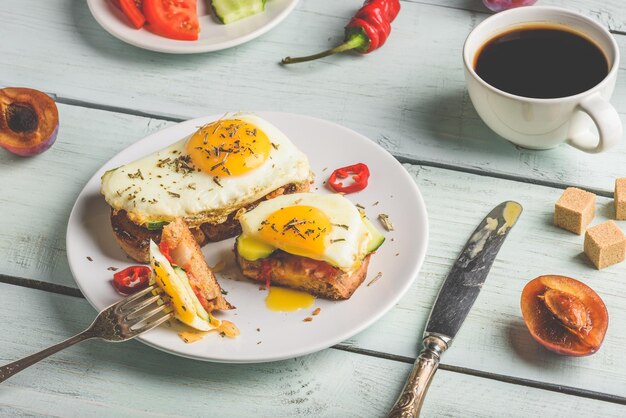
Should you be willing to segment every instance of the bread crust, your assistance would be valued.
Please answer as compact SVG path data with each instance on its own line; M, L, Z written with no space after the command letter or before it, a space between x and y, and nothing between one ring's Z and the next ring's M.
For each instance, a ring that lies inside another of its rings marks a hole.
M216 310L226 310L234 308L223 296L221 287L217 281L214 274L207 264L203 254L198 243L186 224L182 219L176 219L163 228L161 239L161 243L167 248L170 255L175 264L179 265L186 273L191 286L203 307L209 312Z
M135 224L127 215L126 211L122 210L117 211L112 208L110 219L115 239L128 256L139 262L149 263L149 243L151 239L158 244L161 238L161 230L150 230L140 225ZM233 237L241 233L241 227L236 215L243 209L247 211L251 210L261 202L282 195L309 191L311 181L307 180L299 183L291 183L275 190L255 202L233 211L228 216L225 222L219 224L205 223L196 228L189 228L192 234L200 246L204 246L209 242L216 242Z
M343 300L348 299L366 278L370 255L366 256L359 268L350 272L346 272L325 262L291 254L278 250L267 258L254 261L244 259L238 252L235 244L236 260L244 276L258 282L265 283L267 274L271 278L270 283L304 291L319 297L335 300Z

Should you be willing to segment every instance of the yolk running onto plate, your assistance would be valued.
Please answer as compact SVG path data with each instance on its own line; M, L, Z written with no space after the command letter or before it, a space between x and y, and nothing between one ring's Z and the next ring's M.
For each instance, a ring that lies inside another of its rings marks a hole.
M221 334L226 337L234 338L240 335L240 331L235 324L230 321L225 320L217 321L212 319L212 324L216 324L216 329L209 331L200 331L196 330L188 331L182 331L178 333L185 343L193 343L200 340L212 332L217 332Z
M265 300L267 308L273 311L284 312L291 312L311 307L315 301L315 297L307 293L280 287L271 286L269 290L269 293Z
M265 133L252 124L236 119L230 120L220 120L202 127L192 135L187 144L187 151L194 165L204 172L210 175L220 177L241 175L260 166L268 159L272 145L269 139Z
M302 256L318 255L325 252L327 237L332 227L330 221L324 212L314 206L301 206L289 206L275 211L263 222L259 232L260 237L268 243L289 253Z

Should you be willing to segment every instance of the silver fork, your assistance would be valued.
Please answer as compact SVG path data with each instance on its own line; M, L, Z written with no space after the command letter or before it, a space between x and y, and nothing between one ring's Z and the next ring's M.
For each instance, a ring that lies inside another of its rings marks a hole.
M173 316L168 306L158 302L161 296L152 293L156 286L151 286L118 302L101 311L91 325L84 331L68 339L41 351L6 365L0 368L0 383L22 370L63 349L85 340L93 338L98 338L111 342L120 342L129 340L163 323Z

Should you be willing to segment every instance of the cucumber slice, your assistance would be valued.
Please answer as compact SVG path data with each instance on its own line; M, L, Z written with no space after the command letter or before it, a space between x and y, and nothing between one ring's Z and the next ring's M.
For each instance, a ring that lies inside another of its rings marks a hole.
M253 15L264 12L265 0L211 0L212 7L218 19L224 24L228 24Z
M191 287L188 276L184 269L176 265L172 265L174 271L180 279L184 289L186 290L189 298L193 303L197 316L206 321L210 323L210 314L206 312L206 311L201 304L197 296Z
M367 247L367 254L371 253L376 250L382 245L385 240L385 238L382 234L372 223L367 217L363 217L362 219L365 225L368 229L372 236L372 238Z
M245 259L250 261L254 261L265 258L272 254L274 252L275 248L262 242L246 236L242 235L237 238L236 244L237 246L237 252Z
M159 230L169 223L168 221L152 221L154 222L150 222L146 223L146 228L149 230Z

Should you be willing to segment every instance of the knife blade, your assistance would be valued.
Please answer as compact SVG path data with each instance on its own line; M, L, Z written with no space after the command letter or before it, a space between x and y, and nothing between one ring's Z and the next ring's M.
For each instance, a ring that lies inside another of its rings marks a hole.
M495 207L481 222L470 237L448 275L441 288L431 311L424 334L423 343L424 347L415 361L414 366L400 395L389 413L387 418L406 417L418 417L426 392L439 364L441 355L449 348L480 292L498 252L510 230L514 226L522 211L522 205L513 201L506 201Z

